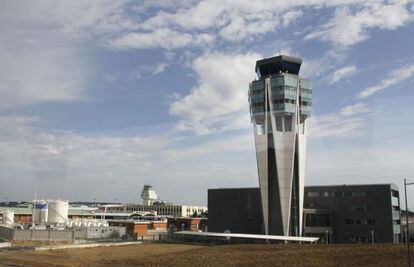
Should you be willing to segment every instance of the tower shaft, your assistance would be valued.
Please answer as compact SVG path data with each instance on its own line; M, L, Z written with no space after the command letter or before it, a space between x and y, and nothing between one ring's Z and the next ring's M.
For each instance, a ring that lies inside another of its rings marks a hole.
M258 171L263 213L264 230L265 234L301 236L302 232L302 221L306 150L306 120L310 114L311 98L311 85L309 80L300 79L298 75L301 63L300 59L282 56L257 61L256 69L260 80L250 83L249 96L251 116L254 130Z

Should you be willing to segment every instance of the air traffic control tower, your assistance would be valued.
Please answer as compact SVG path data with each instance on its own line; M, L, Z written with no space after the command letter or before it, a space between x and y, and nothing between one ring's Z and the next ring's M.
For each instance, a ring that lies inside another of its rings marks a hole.
M304 187L305 175L307 120L311 113L312 89L310 81L299 77L299 71L303 60L295 57L281 55L274 57L258 60L256 66L257 80L251 82L249 89L249 96L251 119L253 123L260 191L263 213L264 230L266 235L302 236Z

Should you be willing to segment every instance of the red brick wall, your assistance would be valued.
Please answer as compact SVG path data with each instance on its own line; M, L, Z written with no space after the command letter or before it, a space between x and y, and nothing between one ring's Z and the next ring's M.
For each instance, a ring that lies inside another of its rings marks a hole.
M148 224L135 224L134 227L134 234L138 236L146 236L148 232L147 233Z
M167 223L165 222L153 222L152 224L152 228L156 230L166 230L167 228Z
M32 221L32 216L30 215L21 215L15 214L14 221L14 222L19 223L28 223Z

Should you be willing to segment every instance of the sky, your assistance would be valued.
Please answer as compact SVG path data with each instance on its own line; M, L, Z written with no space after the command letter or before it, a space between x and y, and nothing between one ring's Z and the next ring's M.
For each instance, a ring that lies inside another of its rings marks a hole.
M25 1L3 0L0 5L0 200L29 200L35 197L90 201L140 202L140 191L144 184L152 184L162 201L185 204L207 204L207 188L242 187L258 186L254 141L247 97L248 85L255 77L255 60L282 54L303 58L300 75L313 81L313 104L309 127L306 185L343 184L396 183L403 194L403 178L414 180L414 90L414 0L332 0L262 1L232 0L92 1ZM414 187L408 188L410 207L414 209Z

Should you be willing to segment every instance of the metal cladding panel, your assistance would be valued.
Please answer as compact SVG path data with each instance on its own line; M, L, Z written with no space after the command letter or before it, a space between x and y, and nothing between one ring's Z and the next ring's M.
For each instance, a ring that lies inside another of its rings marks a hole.
M280 200L281 212L283 224L284 231L284 235L289 235L289 230L290 204L292 189L293 165L293 161L295 141L295 132L287 132L282 134L278 133L274 133L276 141L275 144L276 161Z
M266 121L264 121L263 130L265 132L258 132L256 122L254 122L254 134L256 150L257 168L258 168L259 184L261 192L262 208L262 212L264 224L264 229L266 235L269 229L268 228L268 216L269 218L268 209L268 185L269 187L268 180L268 139L266 134L268 126ZM266 110L265 117L266 117L268 113Z
M267 143L267 139L265 135L263 136L255 136L256 142L256 149L257 163L259 179L259 184L261 192L262 206L263 212L262 210L263 218L265 225L265 233L268 233L268 223L269 219L268 208L268 190L269 186L268 181L268 158Z
M305 175L306 165L306 122L301 125L300 125L298 133L298 144L297 148L299 151L298 150L299 170L299 227L300 235L302 235L303 215L304 192Z
M208 192L208 232L222 232L229 230L233 233L235 232L249 234L264 234L260 194L259 188L230 188L226 189L209 189Z

